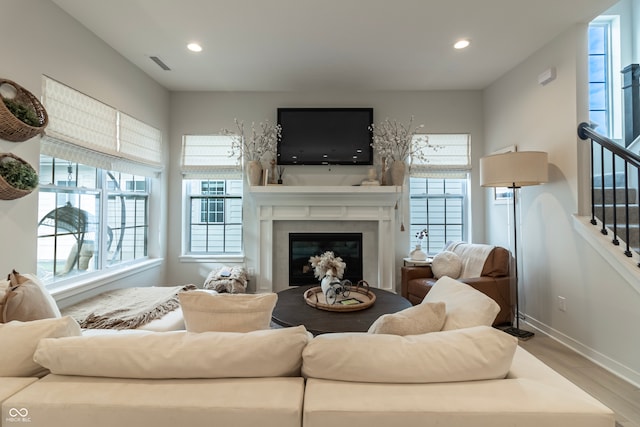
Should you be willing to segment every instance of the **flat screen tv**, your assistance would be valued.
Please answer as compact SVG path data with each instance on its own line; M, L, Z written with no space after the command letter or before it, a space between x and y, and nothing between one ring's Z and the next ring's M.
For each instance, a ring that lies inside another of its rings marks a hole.
M277 115L277 121L282 128L281 138L277 147L278 164L283 165L373 165L372 133L368 128L373 122L373 108L278 108Z

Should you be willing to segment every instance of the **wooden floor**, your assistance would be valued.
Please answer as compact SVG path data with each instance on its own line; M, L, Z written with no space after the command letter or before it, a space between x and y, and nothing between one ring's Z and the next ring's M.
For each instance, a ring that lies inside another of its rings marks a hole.
M615 412L617 425L621 427L640 427L640 389L623 380L578 354L551 338L542 334L538 333L528 341L520 341L520 345L545 363L603 403Z

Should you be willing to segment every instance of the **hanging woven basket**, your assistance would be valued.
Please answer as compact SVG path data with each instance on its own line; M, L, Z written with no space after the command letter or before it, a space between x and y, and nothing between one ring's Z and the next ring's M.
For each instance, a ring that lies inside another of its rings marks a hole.
M26 89L11 80L4 79L0 79L0 89L12 89L11 92L15 91L15 95L10 97L3 94L0 104L0 139L16 142L22 142L32 138L43 132L48 123L48 117L45 109L36 97ZM10 108L16 109L29 116L29 124L20 119L12 112Z
M14 200L25 196L31 193L37 186L37 179L33 188L27 189L16 188L6 180L0 172L0 199L5 200ZM2 153L0 156L0 162L16 161L29 168L35 174L35 170L29 163L17 156L10 153Z

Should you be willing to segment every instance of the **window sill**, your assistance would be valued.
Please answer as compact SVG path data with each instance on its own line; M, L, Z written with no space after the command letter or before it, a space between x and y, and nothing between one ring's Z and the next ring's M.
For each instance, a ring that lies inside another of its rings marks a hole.
M183 255L178 258L181 263L191 263L214 262L220 262L243 263L245 260L245 254L230 255L222 254L214 255L210 255L203 254L199 255Z
M160 266L163 262L163 258L154 258L130 264L125 267L88 274L77 280L71 282L58 284L52 284L49 289L51 294L57 301L66 299L77 295L100 287L113 282L150 269Z

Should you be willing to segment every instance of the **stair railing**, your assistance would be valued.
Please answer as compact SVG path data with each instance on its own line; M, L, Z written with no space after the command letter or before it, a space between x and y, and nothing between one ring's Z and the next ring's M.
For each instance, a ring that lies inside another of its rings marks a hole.
M591 224L597 225L596 216L596 203L595 199L597 189L601 191L601 219L602 227L600 231L604 235L608 235L606 212L605 183L606 171L610 172L611 176L613 206L611 228L613 233L612 244L618 246L620 243L618 239L618 228L619 228L617 211L619 206L623 206L625 213L625 219L623 227L624 239L626 246L624 253L627 257L632 257L630 231L632 227L630 217L629 183L635 175L636 181L636 199L638 198L637 191L640 191L640 156L634 153L595 131L589 124L583 122L578 127L578 136L583 140L590 139L591 151ZM622 166L624 193L624 203L618 203L617 196L618 183L617 178L617 166ZM595 166L599 167L600 184L599 189L595 180L598 173ZM605 159L610 157L611 161L610 170L605 163ZM594 160L599 156L599 164ZM640 229L640 218L637 225ZM640 267L640 261L637 266Z

